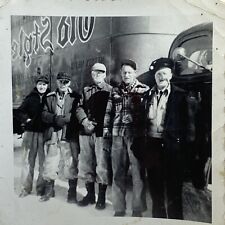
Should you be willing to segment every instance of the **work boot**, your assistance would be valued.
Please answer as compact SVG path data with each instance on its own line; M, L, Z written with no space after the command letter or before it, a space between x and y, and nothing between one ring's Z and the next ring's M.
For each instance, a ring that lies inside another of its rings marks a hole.
M43 185L40 189L40 187L36 188L36 192L37 196L43 196L45 194L45 190L46 186L44 183Z
M99 184L99 191L98 198L95 208L100 210L105 208L105 195L106 193L107 185L101 184Z
M36 192L37 196L43 196L45 194L45 190L44 189L40 191L38 191Z
M45 195L46 184L46 180L45 182L45 186L44 184L41 190L40 188L37 190L36 191L37 196L41 196ZM50 197L55 197L54 182L55 182L53 179L52 183L53 181L53 187L52 196Z
M126 213L124 212L126 211L117 211L114 213L114 217L124 217Z
M42 197L41 195L40 201L48 201L51 197L55 197L54 184L54 180L49 180L51 181L46 181L45 192L45 193Z
M95 202L95 191L94 182L88 182L90 183L86 183L87 195L80 201L78 203L79 206L87 206L89 204L94 204Z
M67 202L70 203L77 203L77 195L76 191L77 183L77 178L73 179L69 179L68 184L69 182L69 188L67 198Z
M142 212L140 211L135 211L135 209L132 213L132 217L142 217Z
M23 198L29 195L30 193L31 192L27 192L27 191L23 189L19 195L20 198Z

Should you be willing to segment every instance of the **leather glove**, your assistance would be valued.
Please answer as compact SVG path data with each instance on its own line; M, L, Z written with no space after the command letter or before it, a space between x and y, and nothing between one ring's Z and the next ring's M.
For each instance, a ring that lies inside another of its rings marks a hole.
M31 120L32 119L28 118L25 123L27 124L31 122Z
M112 138L112 133L107 129L103 129L103 135L104 139L108 139Z
M61 115L57 115L57 117L56 115L54 121L56 126L62 128L63 128L63 127L66 123L66 118L65 117Z

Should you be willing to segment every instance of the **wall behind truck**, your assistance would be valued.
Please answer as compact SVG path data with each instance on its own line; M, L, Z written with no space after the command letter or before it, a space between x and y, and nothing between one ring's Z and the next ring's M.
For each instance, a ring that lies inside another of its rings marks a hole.
M119 72L120 60L124 58L129 58L135 60L138 66L138 74L141 80L148 83L148 69L151 61L159 57L167 56L171 44L177 34L192 25L185 20L181 20L176 17L143 17L43 17L21 16L12 16L11 20L12 22L12 66L13 104L14 108L20 105L25 96L29 93L35 84L35 78L40 73L49 75L51 89L55 89L55 82L56 76L59 71L64 71L72 74L72 89L81 92L83 86L90 84L91 80L89 75L91 66L96 62L101 62L105 63L108 70L108 80L117 80Z

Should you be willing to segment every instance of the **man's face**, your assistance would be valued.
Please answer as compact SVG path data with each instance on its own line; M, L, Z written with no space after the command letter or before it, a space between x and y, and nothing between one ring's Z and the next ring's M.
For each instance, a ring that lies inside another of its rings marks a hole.
M99 85L104 82L104 81L106 77L106 72L98 70L92 70L91 73L92 78L94 83L97 85Z
M163 89L167 87L170 82L170 81L172 77L172 72L170 68L164 67L166 68L162 68L158 70L155 74L155 78L158 89L162 90Z
M36 85L36 87L38 91L40 94L44 94L46 92L48 85L47 83L46 85L46 83L42 81L38 81Z
M123 82L128 85L133 83L136 77L136 70L134 70L131 66L127 65L123 65L121 69L121 74Z
M57 85L60 91L62 92L66 92L71 83L71 81L64 79L57 79Z

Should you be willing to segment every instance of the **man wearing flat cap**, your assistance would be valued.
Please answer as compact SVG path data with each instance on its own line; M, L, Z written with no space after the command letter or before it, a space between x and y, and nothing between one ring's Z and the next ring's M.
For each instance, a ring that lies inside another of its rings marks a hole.
M16 111L16 116L18 120L22 123L25 131L23 135L23 149L24 149L22 170L21 177L21 188L20 197L24 197L31 193L33 185L33 180L35 164L37 154L39 159L39 171L38 178L36 184L36 189L37 195L41 195L44 189L43 170L43 165L45 157L44 150L43 133L47 125L42 121L41 116L42 111L43 107L43 103L45 100L46 96L49 92L48 85L49 81L47 75L39 75L36 80L36 84L32 91L28 94L21 105Z
M141 167L138 160L134 155L130 148L134 137L140 135L138 127L136 125L136 119L139 118L137 114L139 111L139 106L141 102L143 94L148 91L149 87L139 82L136 78L136 64L133 60L127 59L121 62L121 71L122 83L117 87L113 88L107 105L104 123L104 137L108 136L112 138L112 145L111 152L113 176L112 191L112 197L113 207L115 212L114 216L125 216L126 212L126 181L128 169L130 164L133 184L132 203L132 216L137 217L141 217L143 212L146 208L144 184L144 171Z
M80 99L80 95L74 92L70 88L71 79L70 75L64 72L59 72L57 76L57 89L47 95L46 101L43 109L42 116L43 121L48 124L48 128L44 134L45 147L47 152L47 154L45 159L43 176L46 184L45 188L45 192L39 201L47 201L54 196L54 182L58 175L59 169L59 163L61 158L63 164L63 174L66 179L68 179L69 187L67 198L68 203L76 203L76 196L77 178L78 172L77 168L78 160L79 147L78 136L78 123L76 119L75 112L78 103Z
M95 63L91 69L91 75L93 83L91 86L84 87L81 100L79 106L76 111L77 118L82 127L79 138L81 151L79 158L79 173L78 177L85 182L86 187L87 191L87 195L80 201L78 203L79 206L86 206L89 204L95 204L95 182L99 184L98 199L95 208L100 210L105 208L105 198L107 186L109 182L109 153L103 149L103 124L107 101L108 101L109 94L112 88L110 85L105 82L106 74L106 68L104 64L100 63Z
M172 59L166 58L159 58L150 64L150 70L155 77L156 84L150 91L146 93L142 103L145 109L145 116L145 121L144 125L146 138L145 147L140 148L134 144L131 148L139 155L140 159L147 169L148 183L152 200L152 216L158 218L183 219L182 200L182 186L184 150L184 146L187 139L188 131L187 127L188 117L186 94L183 90L170 83L174 69L174 63Z

